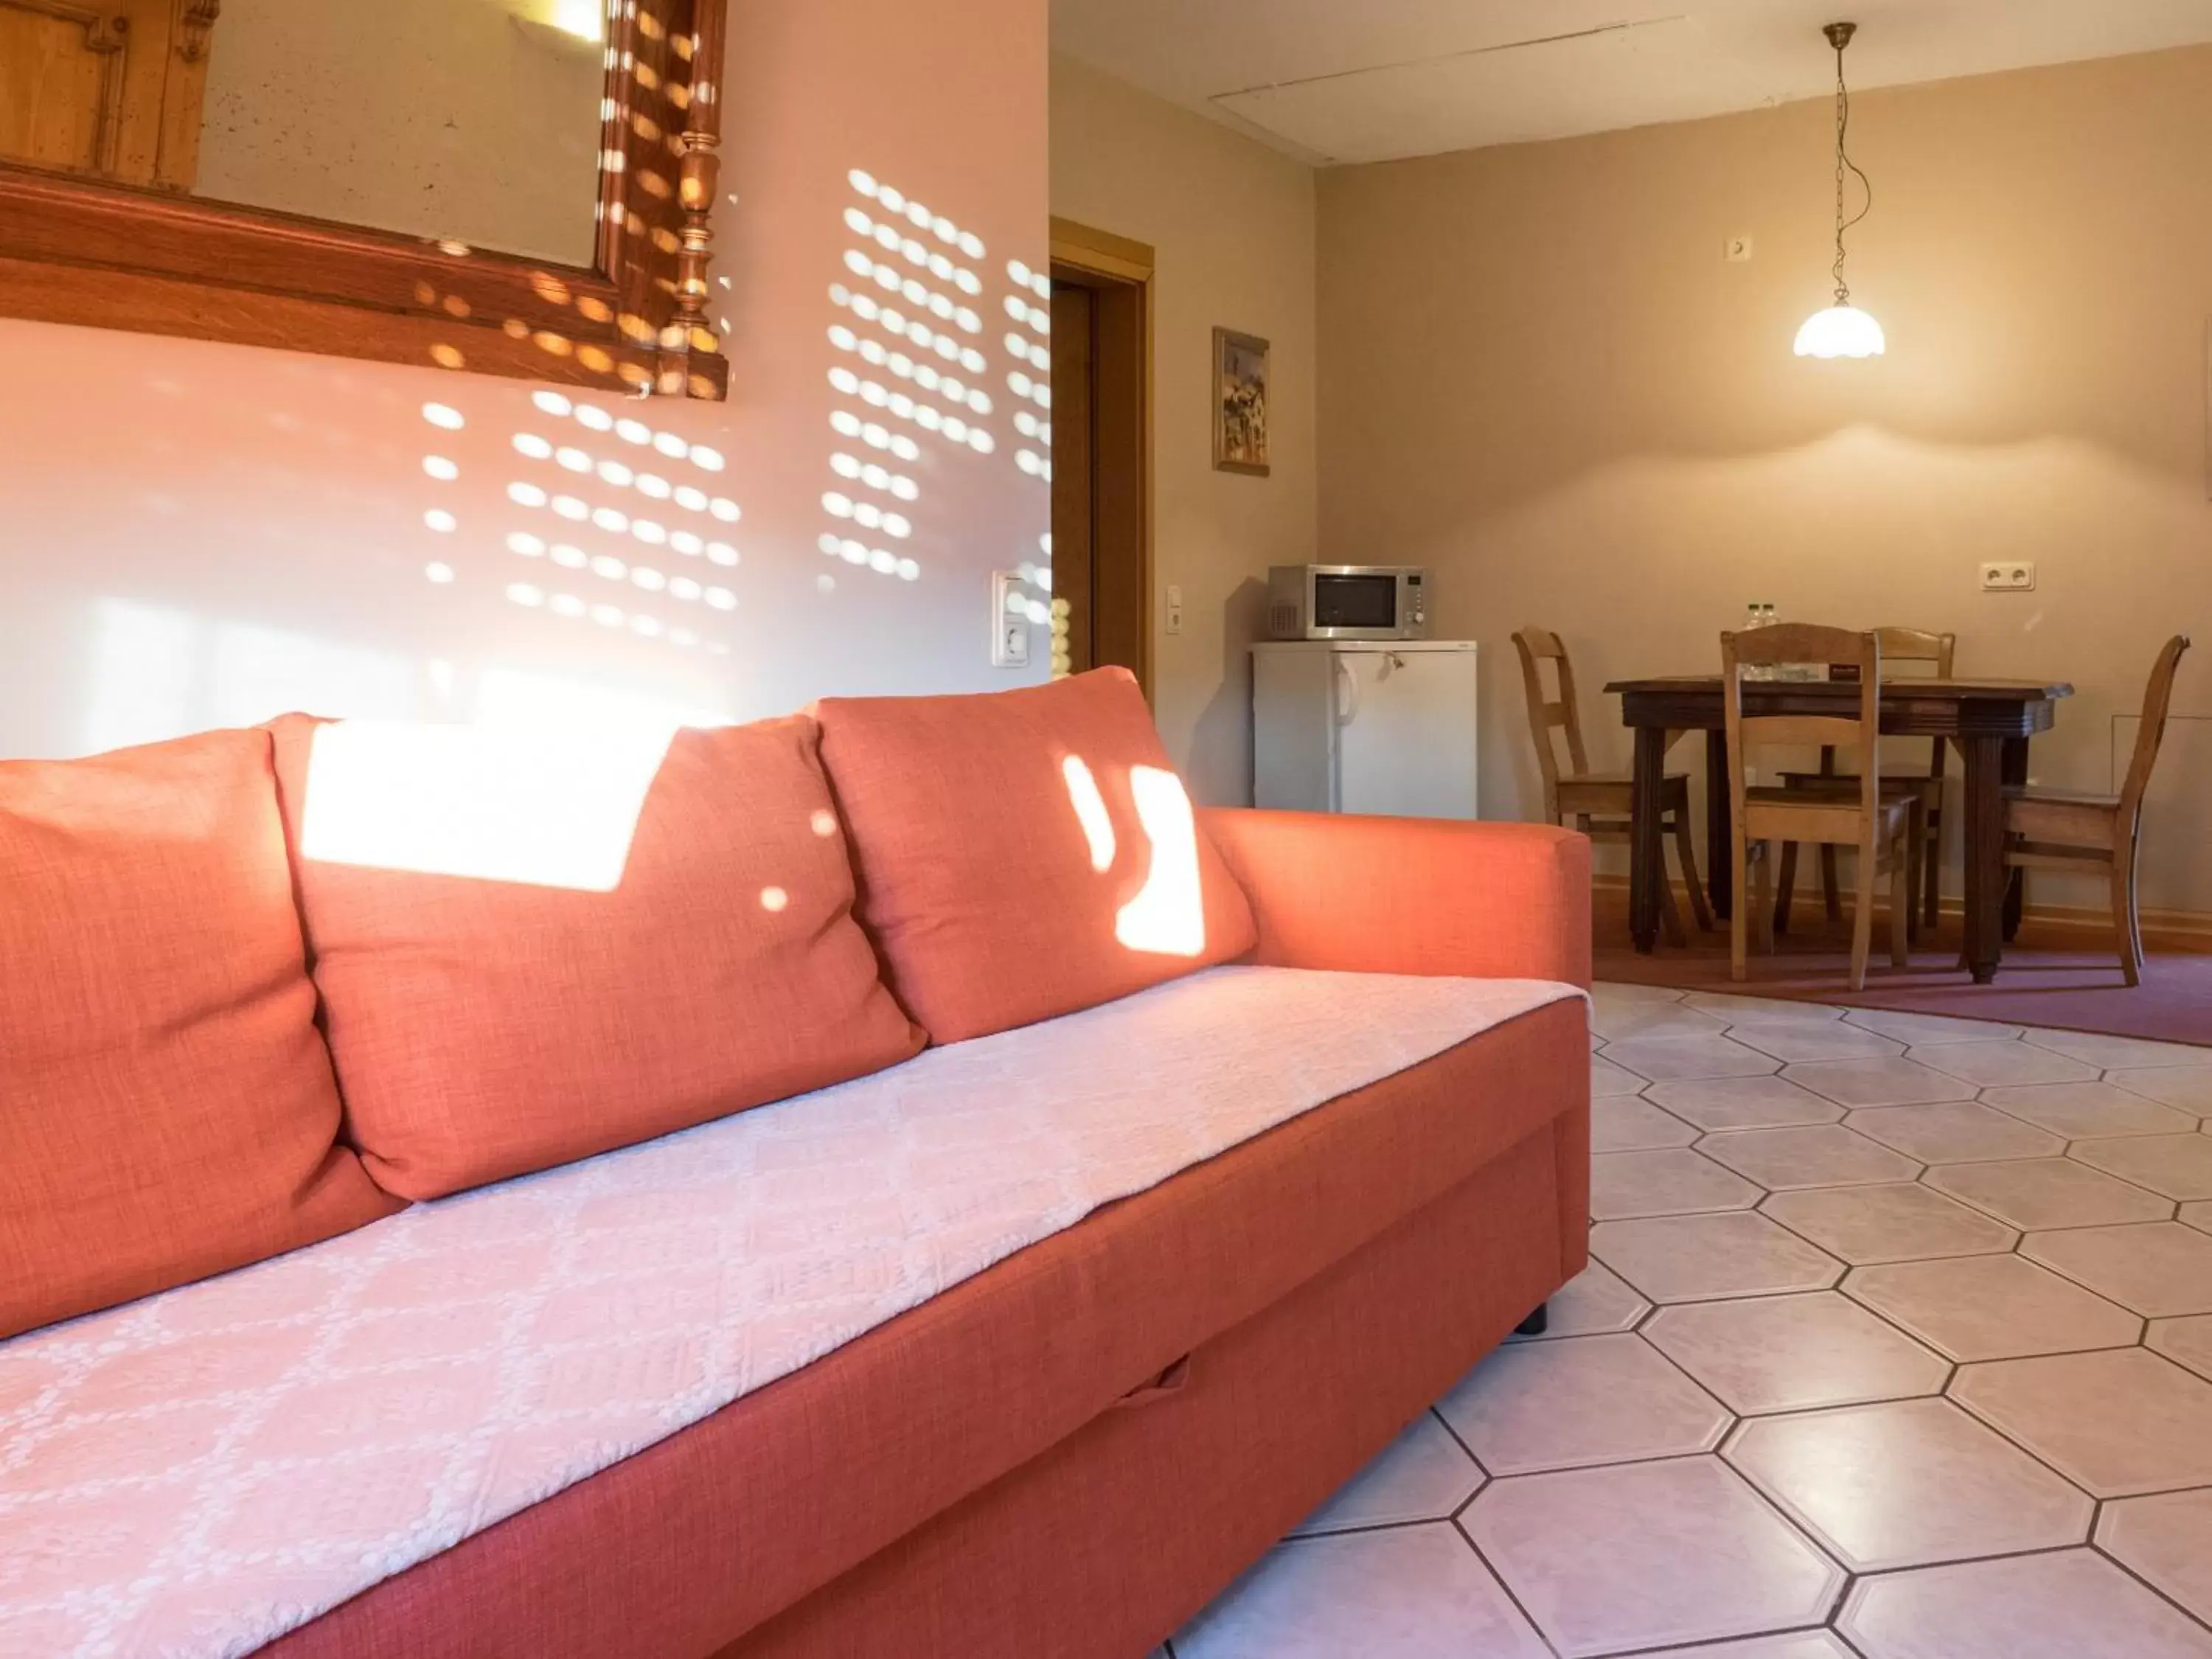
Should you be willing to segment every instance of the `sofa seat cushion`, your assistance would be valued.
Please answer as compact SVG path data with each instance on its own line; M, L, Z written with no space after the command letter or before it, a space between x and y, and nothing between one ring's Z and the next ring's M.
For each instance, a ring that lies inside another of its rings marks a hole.
M817 756L817 728L803 717L719 729L592 734L315 721L291 715L276 723L276 752L301 903L351 1140L382 1188L416 1200L563 1163L893 1065L918 1051L921 1040L882 984L872 948L853 918L850 860Z
M790 1601L1018 1458L1067 1432L1206 1334L1248 1315L1480 1163L1587 1100L1586 1026L1574 992L1556 985L1224 969L1045 1025L930 1052L898 1069L551 1172L413 1209L368 1232L163 1297L129 1323L91 1324L0 1347L0 1427L12 1406L36 1410L0 1516L37 1504L45 1547L0 1583L0 1616L97 1621L51 1627L56 1652L117 1631L141 1647L215 1652L263 1641L883 1328L893 1344L888 1370L846 1370L820 1415L788 1419L702 1491L711 1523L657 1481L586 1554L625 1562L696 1544L733 1550L740 1563L691 1594ZM1205 1160L1182 1205L1122 1248L1032 1260L1028 1247ZM583 1559L543 1576L482 1626L459 1604L400 1645L411 1653L551 1652L496 1632L597 1565ZM1350 1143L1306 1127L1251 1188L1217 1155L1343 1095L1359 1098ZM933 1298L1003 1262L1001 1301L947 1316ZM102 1414L157 1397L166 1415L141 1435L103 1434ZM623 1611L654 1626L690 1613L622 1597ZM641 1636L573 1651L682 1652ZM1510 1022L1497 1048L1467 1039Z
M157 1291L355 1228L394 1209L338 1141L340 1113L292 901L265 732L228 730L68 763L0 763L0 1337Z
M817 704L824 762L852 830L860 878L861 917L881 950L894 992L937 1042L956 1042L1085 1008L1246 952L1255 939L1248 902L1193 814L1133 676L1111 667L1039 687L985 695L826 700Z

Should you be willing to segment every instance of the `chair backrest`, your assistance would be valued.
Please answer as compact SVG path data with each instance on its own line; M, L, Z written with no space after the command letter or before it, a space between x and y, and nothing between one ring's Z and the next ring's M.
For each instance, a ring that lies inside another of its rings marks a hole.
M1880 799L1878 745L1882 653L1878 635L1802 623L1788 623L1721 635L1726 739L1729 762L1729 786L1735 824L1743 825L1750 749L1761 746L1831 747L1855 755L1863 811L1872 819ZM1746 715L1741 667L1808 662L1857 668L1857 715Z
M1936 680L1948 680L1953 676L1957 635L1952 633L1938 633L1899 627L1884 627L1875 629L1885 669L1900 663L1926 664L1933 667Z
M1522 665L1529 723L1545 790L1547 814L1557 819L1557 788L1562 773L1552 737L1553 729L1564 729L1571 775L1586 774L1589 769L1579 724L1577 696L1571 659L1558 634L1528 627L1515 633L1514 641ZM1558 690L1556 700L1547 698L1544 690L1540 665L1547 660L1553 664Z
M2124 830L2133 824L2155 763L2166 728L2172 690L2180 659L2192 643L2186 635L2174 635L2161 647L2147 684L2136 744L2121 793L2120 818Z

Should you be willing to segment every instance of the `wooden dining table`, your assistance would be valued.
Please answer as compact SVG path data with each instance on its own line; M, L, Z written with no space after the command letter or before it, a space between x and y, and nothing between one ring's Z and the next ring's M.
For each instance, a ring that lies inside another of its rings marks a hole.
M2018 925L2020 896L2005 868L2004 789L2027 783L2030 738L2052 728L2057 702L2073 694L2070 684L2048 681L1912 678L1884 683L1879 707L1881 733L1951 742L1963 756L1965 808L1965 937L1960 964L1978 983L1991 982L2000 965L2003 941ZM1656 948L1660 927L1660 883L1666 877L1660 830L1666 755L1681 736L1701 730L1706 736L1707 878L1714 915L1726 920L1732 911L1732 842L1723 679L1716 676L1617 680L1604 688L1621 699L1623 721L1634 733L1630 921L1636 949L1647 954ZM1856 716L1861 688L1850 680L1744 682L1743 707L1746 716Z

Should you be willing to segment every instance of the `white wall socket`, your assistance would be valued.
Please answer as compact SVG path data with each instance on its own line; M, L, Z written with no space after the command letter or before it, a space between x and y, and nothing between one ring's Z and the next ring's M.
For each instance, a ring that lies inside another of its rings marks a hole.
M1018 668L1029 665L1030 624L1027 612L1026 597L1022 591L1022 577L1018 572L1000 570L991 573L992 664L994 667Z
M1985 592L2022 592L2033 590L2036 586L2036 566L2033 562L2015 560L1981 563L1980 568L1980 588Z

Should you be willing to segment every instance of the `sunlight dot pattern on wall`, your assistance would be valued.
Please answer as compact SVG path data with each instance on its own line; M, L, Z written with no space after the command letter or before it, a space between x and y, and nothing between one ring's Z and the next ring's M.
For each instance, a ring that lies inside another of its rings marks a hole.
M422 410L422 417L433 426L447 430L461 430L466 426L465 419L459 412L450 406L436 402L423 404Z
M988 368L988 361L981 352L951 335L933 329L925 320L908 317L895 307L884 305L867 294L856 292L842 283L831 283L829 292L833 301L864 321L876 324L895 337L902 337L949 363L956 363L970 374L981 374Z
M423 523L433 532L443 534L453 532L458 527L458 520L453 514L443 509L433 509L424 512Z

